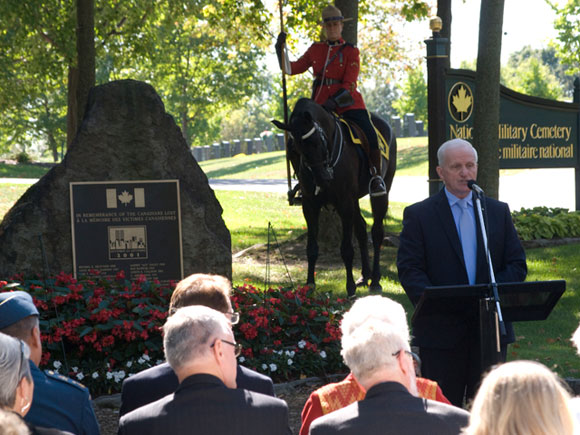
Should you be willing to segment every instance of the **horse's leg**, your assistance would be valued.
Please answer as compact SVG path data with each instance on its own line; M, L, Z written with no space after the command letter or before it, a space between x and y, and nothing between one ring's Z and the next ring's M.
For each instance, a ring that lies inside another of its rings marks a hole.
M388 207L388 193L387 195L376 197L371 197L371 204L373 215L373 223L371 231L373 244L373 266L371 280L371 284L369 288L370 292L381 292L382 290L380 283L381 274L380 269L380 252L384 236L384 232L383 221L386 215Z
M371 277L371 273L368 250L366 222L362 216L359 205L357 200L354 213L354 230L359 246L361 258L361 276L356 283L357 286L368 286L368 281Z
M307 225L307 253L308 269L306 286L307 285L315 289L315 268L318 256L319 250L317 239L318 236L319 224L320 205L315 203L312 199L308 199L304 198L302 206L303 212Z
M341 258L342 257L345 267L346 273L346 283L347 295L350 297L355 295L356 289L356 285L353 277L352 268L354 254L354 250L352 240L354 209L353 211L353 205L349 204L336 209L341 219L342 225Z

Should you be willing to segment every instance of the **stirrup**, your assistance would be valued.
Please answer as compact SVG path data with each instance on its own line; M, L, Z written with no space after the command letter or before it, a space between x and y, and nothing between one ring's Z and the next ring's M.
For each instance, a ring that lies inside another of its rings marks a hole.
M288 200L290 205L301 205L302 203L302 193L300 189L300 185L298 183L295 187L287 192L288 196Z
M376 197L380 196L387 195L386 186L382 177L378 174L373 176L369 182L369 186L368 187L369 191L369 195L372 197ZM374 181L375 183L375 188L373 191L372 187Z

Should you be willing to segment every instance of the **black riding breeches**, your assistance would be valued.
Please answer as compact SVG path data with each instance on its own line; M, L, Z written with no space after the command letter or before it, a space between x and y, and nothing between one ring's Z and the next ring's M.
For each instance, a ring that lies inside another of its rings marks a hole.
M345 119L352 121L362 130L367 138L369 145L369 149L378 149L378 137L375 130L373 125L370 119L370 115L368 111L363 109L354 109L343 112L342 115Z

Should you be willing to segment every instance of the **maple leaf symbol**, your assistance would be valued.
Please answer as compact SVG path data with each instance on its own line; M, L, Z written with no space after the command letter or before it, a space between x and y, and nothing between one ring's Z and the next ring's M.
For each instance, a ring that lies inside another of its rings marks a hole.
M123 191L121 195L118 196L119 200L126 206L130 203L133 198L134 197L130 194L125 190L126 191Z
M453 95L453 103L458 113L466 113L471 105L472 103L472 96L466 94L466 90L462 85L458 90L457 95Z

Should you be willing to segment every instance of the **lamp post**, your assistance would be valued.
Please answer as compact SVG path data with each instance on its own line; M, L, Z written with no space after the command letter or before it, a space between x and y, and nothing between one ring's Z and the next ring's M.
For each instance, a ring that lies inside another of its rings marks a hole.
M445 75L449 57L449 39L441 37L439 32L442 30L442 19L436 16L430 19L430 28L432 31L432 37L424 41L427 47L428 91L428 148L429 174L429 195L431 196L437 193L442 188L442 183L438 176L436 169L438 164L437 159L437 149L445 140L445 125L446 103Z

